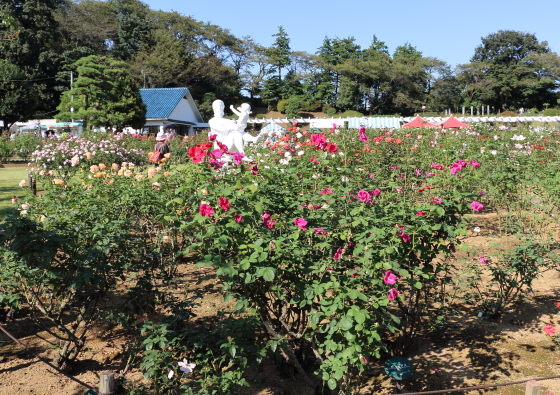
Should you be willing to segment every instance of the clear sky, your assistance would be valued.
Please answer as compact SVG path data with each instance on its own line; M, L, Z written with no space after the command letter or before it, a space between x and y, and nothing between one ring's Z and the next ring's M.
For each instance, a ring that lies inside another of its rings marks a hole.
M236 37L251 36L261 45L270 46L275 39L271 36L278 31L278 26L282 25L288 34L292 51L304 51L315 53L322 43L325 36L344 38L353 36L362 48L368 47L374 34L388 46L391 53L400 45L409 42L426 56L439 58L454 66L461 63L468 63L475 49L481 42L481 38L501 30L513 30L535 34L539 41L547 41L553 52L560 53L560 0L465 0L461 1L443 0L422 1L418 0L322 0L288 0L272 1L247 0L243 1L221 0L144 0L153 10L176 11L202 21L211 23L230 30Z

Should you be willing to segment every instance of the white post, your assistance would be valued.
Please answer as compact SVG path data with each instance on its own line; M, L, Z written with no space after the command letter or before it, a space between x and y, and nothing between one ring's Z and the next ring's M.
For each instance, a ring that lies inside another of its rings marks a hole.
M465 108L463 105L462 110L462 114L464 117L465 113Z
M473 106L471 106L471 111L470 112L471 114L469 115L473 116Z

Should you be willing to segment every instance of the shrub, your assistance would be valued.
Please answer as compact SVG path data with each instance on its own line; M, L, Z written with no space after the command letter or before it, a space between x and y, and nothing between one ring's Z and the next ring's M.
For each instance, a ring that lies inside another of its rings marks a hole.
M339 115L343 118L352 117L362 117L365 115L357 111L352 110L348 110Z
M32 133L25 133L18 136L14 141L14 155L18 156L26 161L28 160L31 154L42 142L41 138Z
M518 114L512 111L507 110L500 113L500 116L507 117L513 117L518 116Z
M302 103L302 107L303 111L307 111L316 112L320 110L321 109L322 103L318 101L316 101L304 100Z
M333 107L329 104L324 103L323 105L322 103L321 111L327 113L328 113L328 109L332 108Z
M288 105L288 100L284 99L278 101L277 108L278 111L284 114L285 114L287 103Z
M333 117L336 113L336 109L332 107L328 107L330 108L327 108L326 112L329 117Z
M550 108L545 110L543 115L546 116L560 116L560 109Z
M294 118L298 117L301 111L303 110L302 105L302 98L299 96L291 96L287 101L287 103L285 107L285 112L287 117L290 118Z
M0 164L5 163L9 157L11 157L13 149L12 145L10 142L6 141L0 141Z

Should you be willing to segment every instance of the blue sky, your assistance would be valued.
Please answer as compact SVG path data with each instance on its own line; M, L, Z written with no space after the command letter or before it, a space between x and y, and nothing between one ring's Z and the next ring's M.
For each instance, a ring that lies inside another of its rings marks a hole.
M408 42L422 52L424 56L436 57L453 65L469 62L482 37L500 30L515 30L535 34L539 41L547 41L553 52L560 53L560 29L557 19L560 14L560 0L507 1L501 0L428 1L396 0L349 0L335 1L297 0L266 1L248 0L243 1L209 0L144 0L153 10L176 11L202 21L218 25L229 30L238 37L250 35L261 45L270 46L280 24L284 27L291 41L290 46L293 51L306 51L314 54L322 43L325 36L344 38L353 36L362 48L368 47L374 35L387 44L391 53L400 45Z

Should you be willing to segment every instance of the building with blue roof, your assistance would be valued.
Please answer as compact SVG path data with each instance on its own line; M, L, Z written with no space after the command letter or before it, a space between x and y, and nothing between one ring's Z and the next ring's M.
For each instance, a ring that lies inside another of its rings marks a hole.
M143 101L147 108L145 129L151 134L155 134L167 124L174 123L177 133L185 135L194 133L194 128L205 128L209 127L208 123L205 123L187 87L178 87L176 88L149 88L139 89Z

